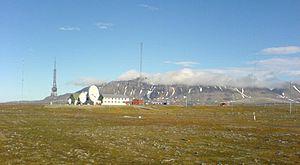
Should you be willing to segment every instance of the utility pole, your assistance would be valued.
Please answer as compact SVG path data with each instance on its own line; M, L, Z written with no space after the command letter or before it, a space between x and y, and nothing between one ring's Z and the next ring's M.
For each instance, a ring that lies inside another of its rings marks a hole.
M232 107L231 105L232 108L232 112L234 109L234 103L235 97L233 92L232 97L233 100L232 101Z
M188 105L188 97L186 96L184 96L185 100L185 106L187 109Z

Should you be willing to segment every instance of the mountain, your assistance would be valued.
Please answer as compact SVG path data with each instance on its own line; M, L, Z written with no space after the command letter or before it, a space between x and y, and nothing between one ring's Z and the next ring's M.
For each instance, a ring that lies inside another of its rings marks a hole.
M27 101L29 100L19 101L14 101L2 103L5 104L48 104L52 102L54 104L65 104L68 98L70 97L71 93L65 93L67 94L60 95L56 97L49 96L45 98L42 100L35 100Z
M141 98L147 102L151 103L156 102L167 102L171 104L185 104L187 99L189 104L218 104L221 102L251 103L261 104L270 103L286 103L290 101L290 91L294 102L300 102L300 87L298 84L294 84L290 90L289 83L285 85L281 88L264 88L250 87L242 88L226 86L214 86L192 85L194 86L176 84L178 85L167 85L151 84L146 82L140 81L140 84L138 79L133 80L123 81L113 81L105 84L97 85L101 93L110 94L118 94L125 95L129 96L133 98ZM41 101L43 102L50 102L51 99L53 103L65 103L70 94L65 94L54 98L48 97ZM76 92L86 91L89 89L86 87Z

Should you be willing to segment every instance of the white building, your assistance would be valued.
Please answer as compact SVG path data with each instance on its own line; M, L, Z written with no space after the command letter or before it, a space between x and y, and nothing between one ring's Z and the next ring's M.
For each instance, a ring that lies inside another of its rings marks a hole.
M131 100L129 97L122 95L106 94L102 94L103 96L103 100L102 105L128 105Z

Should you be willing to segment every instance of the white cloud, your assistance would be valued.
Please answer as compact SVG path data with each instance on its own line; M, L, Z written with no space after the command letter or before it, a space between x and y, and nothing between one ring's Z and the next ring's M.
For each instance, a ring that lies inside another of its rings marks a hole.
M144 81L155 84L167 84L171 85L173 84L196 85L223 86L246 87L265 87L269 88L280 87L285 81L289 81L300 82L300 57L296 57L292 58L274 58L261 60L257 61L253 61L245 67L218 68L212 69L199 69L185 68L177 70L160 73L142 73L142 76L146 78ZM93 84L102 84L106 82L106 81L96 79L92 78L82 78L78 79L69 83L76 86L89 86ZM134 79L139 77L139 72L135 70L130 70L118 76L117 80L129 80ZM172 63L167 61L166 63Z
M118 77L118 80L129 80L134 79L139 77L139 75L140 75L138 71L134 70L130 70L128 71L127 71ZM146 76L146 73L142 73L143 76Z
M300 47L298 46L288 46L284 47L276 47L266 48L262 50L261 49L261 54L272 55L284 55L291 54L300 53Z
M255 64L256 64L258 69L272 72L275 75L277 75L277 77L284 77L289 79L289 81L300 80L300 57L296 57L292 58L274 58L256 61L252 63Z
M79 27L75 27L68 26L64 27L60 27L59 30L64 31L80 31L80 28Z
M146 73L142 73L143 77L146 77L146 82L156 84L166 84L170 85L174 84L195 85L212 85L225 86L246 87L252 86L265 87L272 87L278 84L276 76L270 72L266 71L261 71L255 74L253 73L253 69L245 68L244 69L238 68L219 69L209 70L201 70L186 68L175 71L171 71L163 73L156 73L152 74ZM119 76L118 80L127 80L134 79L139 77L139 72L134 70L130 70Z
M214 85L225 86L246 87L250 87L254 86L259 87L266 87L271 88L280 86L284 82L288 80L300 80L300 58L272 58L270 59L255 61L251 62L251 64L245 67L220 68L212 69L197 69L185 68L178 70L161 73L142 73L143 77L147 78L145 81L156 84L174 84L197 85ZM138 78L140 73L134 70L130 70L119 76L118 80L128 80ZM172 63L167 61L166 63Z
M196 62L190 61L165 61L164 63L168 64L172 64L179 65L185 67L191 67L200 63Z
M83 87L94 85L100 85L104 83L106 83L106 81L93 78L80 78L76 80L74 80L68 83L69 84L74 86L78 86Z
M140 4L137 6L139 6L146 9L152 11L156 11L160 9L157 7L146 4Z
M260 60L252 62L254 64L258 65L258 67L269 70L272 70L277 72L284 71L291 71L300 70L300 57L294 57L292 58L274 58L262 60Z
M106 29L111 29L114 25L114 24L107 22L97 22L96 25L99 29L108 30Z

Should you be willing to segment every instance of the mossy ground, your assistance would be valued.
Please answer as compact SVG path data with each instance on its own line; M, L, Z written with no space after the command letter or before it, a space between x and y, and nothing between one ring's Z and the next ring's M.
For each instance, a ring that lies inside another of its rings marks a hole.
M121 107L95 107L85 106L81 107L65 106L19 105L0 105L0 160L1 164L103 164L109 163L118 164L156 164L161 163L174 164L193 164L206 163L239 164L243 163L250 164L256 163L261 164L300 164L300 106L294 106L291 114L289 114L288 106L245 106L225 107L203 106L199 107L157 106L135 107L131 106ZM253 120L253 111L256 115L256 121Z

